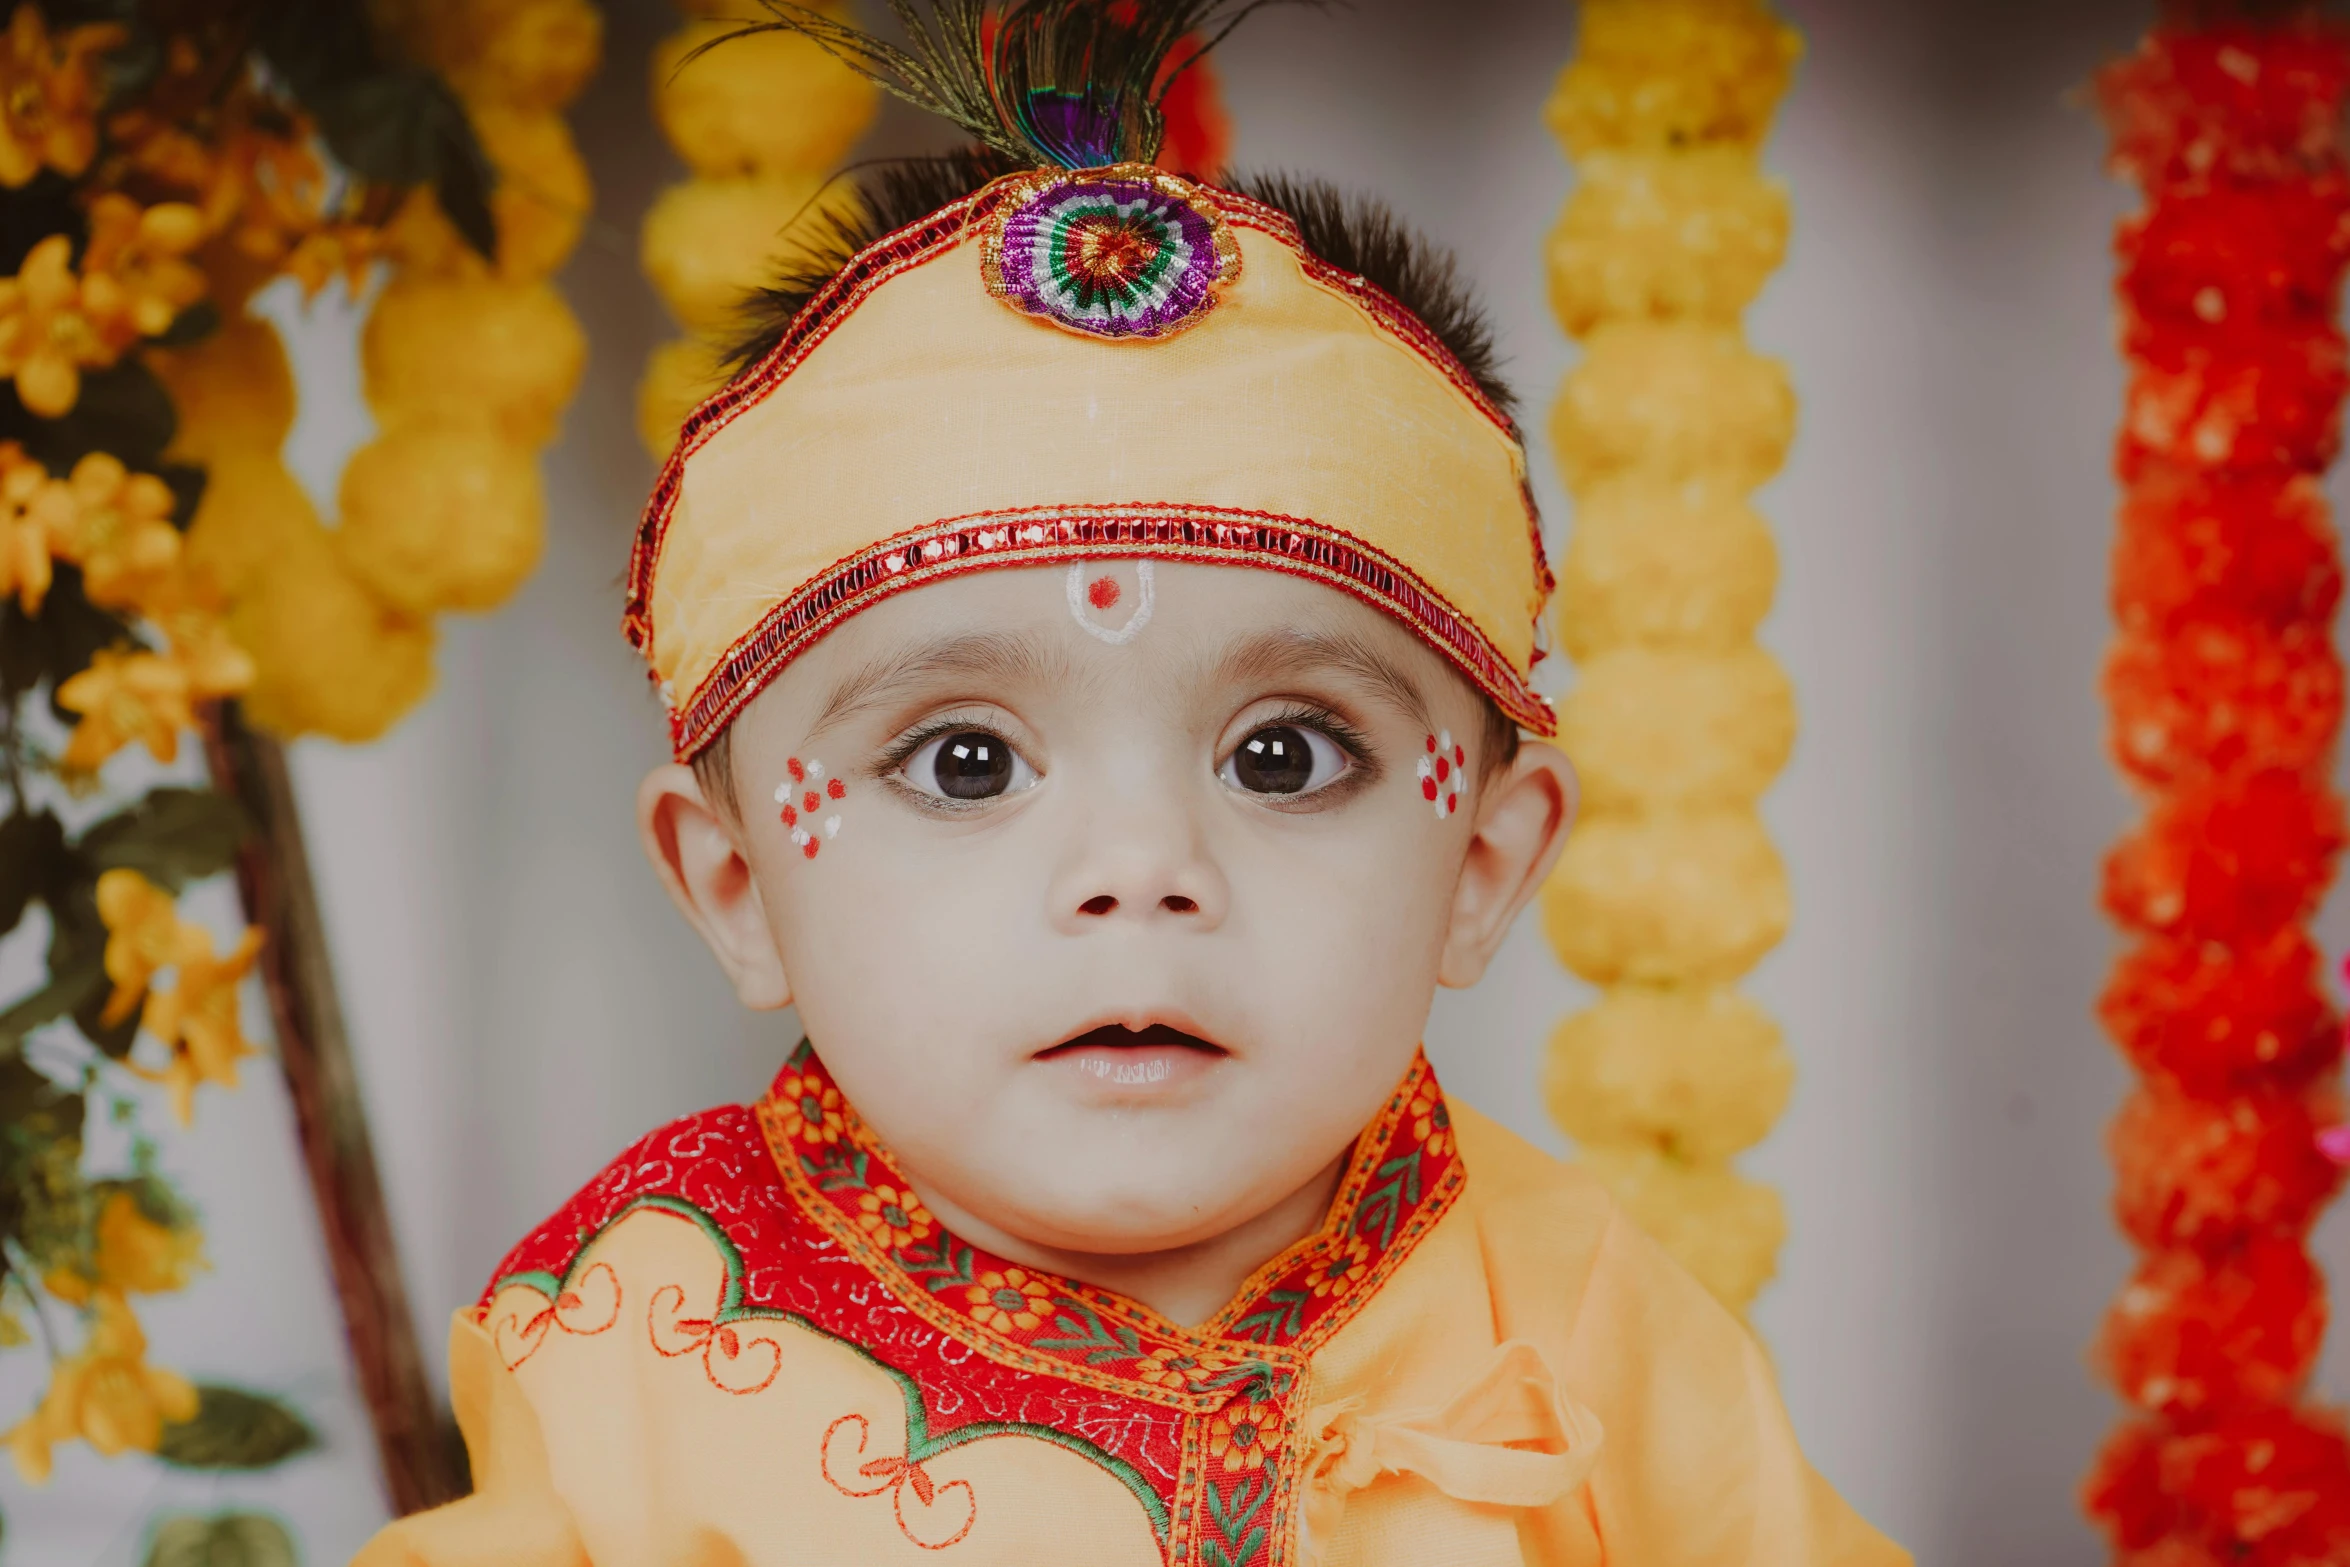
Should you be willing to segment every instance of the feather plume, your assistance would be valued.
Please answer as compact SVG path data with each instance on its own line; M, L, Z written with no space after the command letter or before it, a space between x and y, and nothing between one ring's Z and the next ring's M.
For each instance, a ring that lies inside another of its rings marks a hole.
M1272 4L1322 4L1325 0L887 0L908 41L901 47L794 0L760 0L770 19L747 22L703 47L708 50L745 35L775 31L799 32L900 99L949 121L1015 167L1082 168L1155 161L1165 135L1164 99L1175 80L1252 13ZM1196 33L1202 48L1180 47Z

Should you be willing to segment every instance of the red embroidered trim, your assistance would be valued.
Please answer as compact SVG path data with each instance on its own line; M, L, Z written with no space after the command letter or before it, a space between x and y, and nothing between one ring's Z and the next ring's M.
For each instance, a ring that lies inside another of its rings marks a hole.
M1197 1331L1182 1328L1124 1296L1021 1266L966 1245L947 1232L913 1237L904 1226L876 1225L864 1198L877 1190L903 1194L909 1185L812 1052L803 1050L755 1108L787 1191L809 1216L914 1311L944 1334L999 1363L1053 1374L1129 1397L1195 1412L1219 1411L1239 1390L1273 1371L1291 1371L1344 1324L1455 1202L1466 1180L1443 1101L1424 1056L1419 1057L1356 1145L1322 1228L1258 1269L1225 1310ZM1170 1377L1169 1356L1197 1362ZM1070 1307L1099 1322L1074 1322L1062 1314Z
M649 661L652 656L651 596L655 568L676 504L687 460L742 411L762 400L883 283L954 246L971 223L984 221L1015 193L1008 182L1000 181L864 249L801 310L774 349L749 372L705 401L688 419L647 503L631 554L623 628L631 646ZM1357 275L1344 272L1306 251L1294 221L1276 209L1234 193L1210 190L1229 222L1263 232L1291 249L1310 278L1355 302L1392 336L1420 355L1514 442L1523 442L1515 422L1490 399L1445 345L1403 304ZM1395 564L1380 558L1383 569L1404 577L1466 635L1443 635L1436 630L1436 617L1406 620L1450 655L1511 717L1541 736L1556 733L1550 706L1493 650L1490 640ZM720 677L776 617L773 612L731 653L693 701L694 708L717 707L730 718L807 642L797 640L779 662L756 661L753 684L737 696ZM1520 478L1540 596L1547 600L1555 586L1529 481ZM716 731L672 714L673 741L680 760L689 759ZM1384 597L1361 589L1342 575L1325 579L1395 613ZM1273 564L1263 557L1204 554L1202 558L1259 566ZM844 569L844 562L793 596L804 599ZM1469 645L1481 649L1498 674L1462 657ZM1267 517L1303 532L1319 525ZM953 527L952 522L910 531L905 537ZM859 597L843 615L875 601ZM1000 554L984 563L1006 563L1015 557ZM816 634L838 622L836 617L824 621ZM679 736L696 734L690 748Z
M1343 530L1276 514L1200 505L1126 504L1101 506L1049 506L973 514L906 532L875 544L836 564L773 607L724 657L689 700L671 715L673 748L680 760L689 760L716 737L779 671L835 626L897 592L981 568L1056 564L1096 556L1169 558L1243 565L1301 576L1340 589L1403 622L1446 655L1515 721L1545 737L1556 731L1554 712L1479 629L1399 563Z

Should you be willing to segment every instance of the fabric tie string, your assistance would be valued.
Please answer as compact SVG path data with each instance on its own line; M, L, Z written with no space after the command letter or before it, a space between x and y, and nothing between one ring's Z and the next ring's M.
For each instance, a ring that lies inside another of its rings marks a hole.
M1310 1408L1305 1425L1314 1438L1300 1540L1305 1567L1318 1567L1350 1495L1391 1474L1418 1476L1455 1501L1509 1508L1538 1508L1559 1501L1583 1485L1595 1464L1603 1432L1593 1413L1565 1398L1548 1363L1533 1345L1513 1340L1499 1346L1476 1377L1446 1404L1364 1415L1359 1396L1337 1400Z

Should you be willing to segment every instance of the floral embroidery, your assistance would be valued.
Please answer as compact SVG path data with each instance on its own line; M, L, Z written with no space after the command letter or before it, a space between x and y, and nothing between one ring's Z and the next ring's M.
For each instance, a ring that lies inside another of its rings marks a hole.
M983 1273L967 1293L971 1316L999 1332L1032 1331L1042 1323L1052 1310L1052 1295L1045 1286L1025 1271L1017 1267Z
M1184 1390L1205 1386L1236 1363L1233 1357L1210 1350L1193 1350L1167 1344L1153 1349L1135 1363L1132 1373L1136 1378L1151 1385Z
M772 1332L756 1332L756 1319L747 1324L721 1320L717 1316L684 1317L685 1299L683 1287L669 1283L654 1292L647 1309L647 1333L653 1349L670 1359L699 1352L707 1379L722 1391L740 1396L760 1393L772 1384L781 1369L782 1347Z
M857 1224L879 1244L890 1249L901 1249L930 1236L935 1222L914 1195L883 1183L860 1196Z
M818 1076L792 1074L777 1081L768 1101L774 1105L787 1137L813 1145L838 1143L842 1130L841 1097L837 1089Z
M537 1353L555 1327L574 1336L594 1336L608 1330L617 1321L622 1304L621 1289L612 1267L599 1261L582 1270L577 1279L565 1284L546 1279L547 1305L526 1317L511 1312L499 1317L490 1326L490 1334L506 1369L512 1372Z
M907 1540L926 1550L944 1550L963 1541L977 1521L977 1495L968 1480L958 1479L939 1487L921 1465L909 1456L874 1458L858 1464L854 1472L859 1480L879 1483L853 1486L835 1475L834 1439L846 1428L854 1424L856 1449L850 1460L863 1458L871 1428L865 1416L853 1413L834 1420L825 1431L819 1454L820 1470L827 1481L843 1496L862 1498L889 1495L898 1528ZM959 1489L963 1494L960 1525L942 1539L927 1525L931 1514L942 1506L944 1497ZM919 1532L908 1518L903 1493L910 1489L915 1493L918 1514L927 1526Z
M1371 1263L1370 1247L1359 1237L1350 1237L1342 1252L1318 1263L1310 1288L1313 1296L1342 1295L1350 1291L1369 1274Z
M1448 1107L1431 1083L1415 1096L1409 1112L1413 1118L1413 1136L1421 1143L1426 1156L1441 1158L1449 1154L1454 1146Z
M1017 311L1075 333L1111 341L1169 337L1202 319L1241 271L1242 256L1211 191L1153 167L1125 164L1081 172L1043 171L1007 179L1005 195L981 230L981 276L989 294Z
M1262 1469L1268 1458L1277 1456L1285 1442L1281 1412L1271 1404L1237 1399L1213 1417L1209 1426L1209 1449L1227 1471L1255 1472Z

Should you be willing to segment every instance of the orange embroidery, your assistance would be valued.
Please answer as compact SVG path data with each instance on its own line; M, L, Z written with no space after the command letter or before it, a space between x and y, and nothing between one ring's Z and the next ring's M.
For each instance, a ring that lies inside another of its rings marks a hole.
M617 1319L621 1308L621 1289L610 1265L598 1262L585 1269L576 1281L563 1287L550 1303L524 1320L512 1312L496 1320L490 1332L506 1370L515 1370L539 1350L555 1326L574 1336L593 1336L609 1329Z
M714 1317L685 1317L685 1290L674 1283L656 1290L647 1308L647 1336L656 1352L671 1359L699 1352L707 1379L721 1390L741 1397L762 1392L773 1383L780 1370L782 1348L776 1337L743 1324L719 1321Z
M790 1074L778 1080L770 1094L785 1136L814 1145L838 1143L843 1124L841 1095L833 1085L809 1074Z
M1316 1265L1310 1287L1313 1296L1346 1295L1368 1275L1372 1266L1372 1255L1369 1247L1359 1236L1348 1240L1343 1250L1336 1255L1326 1258Z
M1052 1298L1047 1285L1016 1266L1000 1272L985 1271L967 1292L970 1316L999 1332L1032 1331L1051 1314Z
M939 1486L919 1463L906 1456L873 1458L858 1464L855 1475L861 1480L878 1482L868 1486L847 1484L834 1473L834 1439L843 1428L853 1423L857 1429L855 1459L864 1459L871 1424L861 1413L841 1416L826 1428L820 1450L820 1472L839 1494L857 1499L889 1494L895 1520L903 1536L923 1550L946 1550L967 1538L977 1519L976 1493L968 1480L958 1479ZM912 1489L918 1504L916 1518L927 1521L947 1494L960 1489L965 1499L963 1522L947 1539L929 1539L909 1522L903 1493Z
M1284 1444L1285 1434L1282 1413L1269 1403L1237 1399L1212 1418L1209 1429L1209 1448L1228 1472L1252 1472L1262 1469L1268 1459L1277 1456Z
M855 1221L878 1245L887 1248L901 1248L928 1238L936 1224L914 1194L886 1184L879 1184L859 1197L859 1212Z

